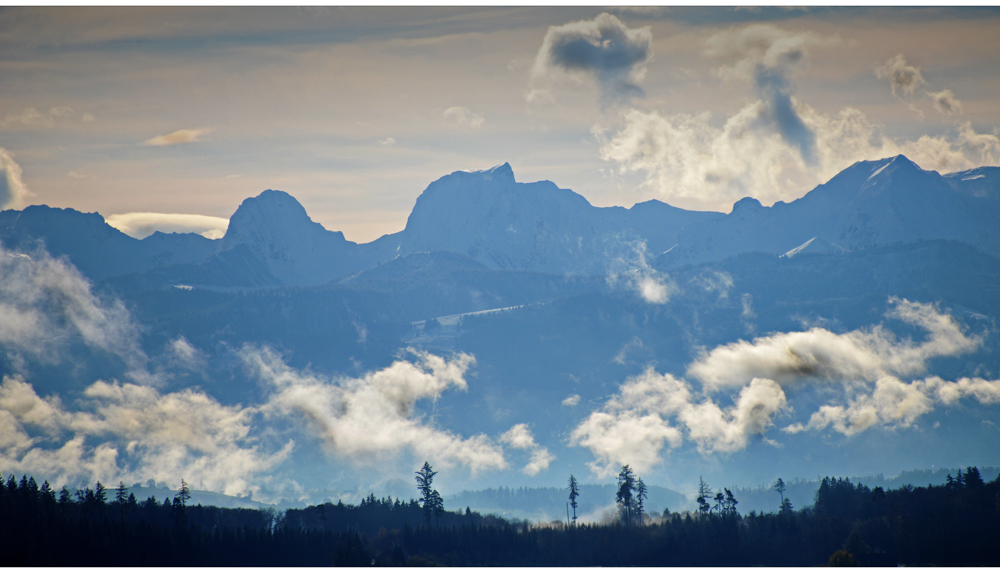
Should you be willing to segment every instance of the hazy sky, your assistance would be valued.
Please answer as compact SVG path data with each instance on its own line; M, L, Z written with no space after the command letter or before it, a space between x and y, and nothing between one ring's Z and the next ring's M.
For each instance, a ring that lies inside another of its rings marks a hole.
M452 171L480 169L508 161L519 181L551 180L600 206L632 204L655 198L681 207L728 211L734 201L749 194L768 204L795 199L855 161L903 153L925 168L947 172L1000 162L1000 11L994 9L872 8L792 10L707 8L3 8L0 18L0 207L42 204L100 213L136 235L158 228L217 232L242 200L273 187L298 197L313 219L359 243L402 229L417 196L430 182ZM173 218L135 213L201 215Z

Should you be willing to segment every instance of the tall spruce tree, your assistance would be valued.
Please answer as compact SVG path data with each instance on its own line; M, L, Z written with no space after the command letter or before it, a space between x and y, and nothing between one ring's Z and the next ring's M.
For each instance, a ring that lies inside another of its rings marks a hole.
M569 479L569 489L570 491L569 495L570 505L573 510L572 522L575 527L577 521L576 510L578 506L578 502L576 500L579 495L579 485L572 473Z

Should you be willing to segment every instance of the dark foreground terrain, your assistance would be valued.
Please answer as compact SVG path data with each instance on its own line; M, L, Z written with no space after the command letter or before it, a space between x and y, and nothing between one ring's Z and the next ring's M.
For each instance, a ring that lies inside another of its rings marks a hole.
M137 501L125 487L53 491L45 481L40 487L33 478L11 476L0 488L0 566L390 566L439 565L460 566L718 566L859 564L875 566L910 565L1000 565L1000 478L984 484L977 468L969 468L945 485L884 490L840 479L824 478L812 506L795 511L785 504L783 512L741 515L734 504L721 504L702 512L644 517L643 523L566 526L560 524L541 526L465 511L426 514L418 502L368 498L358 505L326 504L285 511L188 506L181 492L174 499Z

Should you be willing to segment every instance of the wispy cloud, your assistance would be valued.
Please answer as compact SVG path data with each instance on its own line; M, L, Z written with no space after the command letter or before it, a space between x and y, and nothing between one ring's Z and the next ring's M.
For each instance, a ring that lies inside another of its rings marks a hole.
M909 64L901 53L888 60L883 64L875 69L876 76L882 79L889 79L892 93L893 95L912 96L917 89L926 85L919 67Z
M139 345L139 331L125 307L117 300L103 301L92 292L90 284L75 267L61 259L54 259L41 249L28 254L9 251L0 247L0 321L0 345L9 352L24 353L43 361L60 360L62 355L58 350L73 340L80 340L90 347L121 357L129 367L138 373L145 368L146 357Z
M485 118L483 114L474 112L467 107L459 106L454 106L446 109L442 112L442 116L450 123L454 125L476 129L481 127L485 122Z
M958 100L950 89L945 89L938 92L928 92L928 96L932 101L934 108L940 112L947 115L956 115L962 113L962 103Z
M23 171L6 149L0 147L0 209L19 208L24 206L32 194L22 180Z
M199 128L195 129L182 129L162 135L154 137L144 142L145 146L169 146L196 142L201 141L204 136L214 131L214 128Z
M202 215L190 214L158 213L139 212L135 213L114 214L106 217L106 222L126 234L136 238L142 239L158 231L168 233L196 233L211 239L223 238L230 222L226 218Z

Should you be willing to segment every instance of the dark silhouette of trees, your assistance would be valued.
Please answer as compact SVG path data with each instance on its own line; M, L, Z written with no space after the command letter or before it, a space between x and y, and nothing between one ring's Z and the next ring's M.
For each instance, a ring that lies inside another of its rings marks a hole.
M637 518L640 525L644 525L645 501L648 497L648 489L640 476L636 480L636 495L635 497L636 503L635 502Z
M616 496L616 502L618 503L621 516L622 523L627 526L632 525L635 506L635 502L633 494L636 486L634 473L628 465L624 465L621 470L618 476L618 488Z

